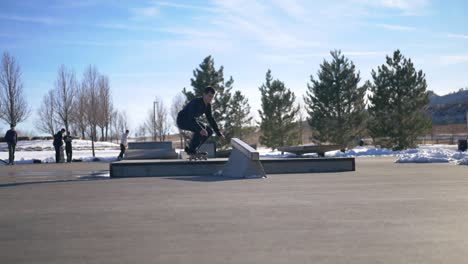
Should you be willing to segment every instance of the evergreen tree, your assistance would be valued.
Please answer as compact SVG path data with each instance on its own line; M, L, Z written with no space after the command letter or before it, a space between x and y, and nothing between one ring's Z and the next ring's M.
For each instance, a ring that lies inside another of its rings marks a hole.
M229 143L231 138L236 137L242 139L250 132L248 127L252 120L252 118L250 115L250 106L247 99L240 91L236 91L231 99L230 106L227 113L226 126L224 131L224 135Z
M342 146L343 147L353 145L356 141L356 137L360 135L364 129L365 113L365 106L364 99L366 90L366 86L358 87L360 79L359 72L356 73L355 65L341 54L341 52L336 50L331 52L332 62L325 61L321 64L318 73L318 80L315 80L311 74L312 85L308 85L308 90L304 98L309 116L309 124L314 130L314 135L318 140L331 142Z
M224 131L226 124L226 120L231 97L231 92L234 80L231 76L228 81L224 83L223 65L217 70L214 64L214 60L211 56L207 56L199 66L199 68L193 71L194 78L191 79L191 85L194 91L188 91L185 87L182 92L186 97L187 102L197 97L203 96L204 89L208 86L211 86L216 92L212 105L213 116L220 130ZM229 144L229 141L221 141L217 138L215 138L221 148L222 148ZM206 118L203 122L207 123Z
M216 70L214 64L214 60L211 56L207 56L199 66L199 68L193 71L194 78L191 79L191 85L194 91L187 91L185 87L183 90L183 93L189 101L197 97L203 96L204 89L208 86L210 86L217 92L223 90L224 82L223 66L220 67L219 70Z
M266 81L259 89L261 93L262 110L258 110L261 118L260 127L262 134L260 137L260 143L265 145L273 149L281 146L285 146L295 144L299 142L298 137L297 125L295 123L297 115L299 111L299 107L294 105L295 103L295 94L285 87L284 83L279 80L273 80L270 69L266 74Z
M425 115L424 111L429 102L425 75L420 69L417 73L410 59L406 59L399 50L395 50L393 57L386 56L386 63L378 68L377 72L372 70L372 75L373 83L369 82L370 92L373 94L368 97L370 105L369 108L370 119L368 127L369 133L373 138L386 137L389 141L389 146L396 150L399 150L415 146L416 137L429 131L431 125L430 118Z

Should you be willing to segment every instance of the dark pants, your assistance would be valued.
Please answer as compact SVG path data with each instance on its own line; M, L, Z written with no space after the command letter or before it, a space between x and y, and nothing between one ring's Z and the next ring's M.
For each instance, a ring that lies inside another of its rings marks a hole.
M121 151L118 157L119 159L123 159L124 154L126 149L125 145L121 144L120 143L120 147Z
M60 163L60 156L61 156L60 154L61 150L61 146L54 146L55 148L56 163Z
M188 152L191 153L195 153L200 146L213 134L213 132L212 128L194 119L192 120L182 120L178 119L177 122L178 127L183 130L187 130L193 132L192 138L188 147ZM208 135L203 137L200 133L201 128L205 128L205 129L208 133Z
M68 144L65 148L67 158L67 162L71 162L72 160L72 149L71 144L69 147Z
M9 163L12 164L14 163L15 155L14 157L15 152L16 144L14 144L8 143L9 157Z

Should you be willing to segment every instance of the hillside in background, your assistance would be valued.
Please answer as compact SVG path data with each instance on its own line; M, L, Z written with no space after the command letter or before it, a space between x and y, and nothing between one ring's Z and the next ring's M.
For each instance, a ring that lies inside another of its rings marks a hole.
M468 111L468 89L461 89L457 92L452 93L442 96L440 96L429 90L429 97L430 101L429 106L427 111L432 117L433 125L460 124L466 123L466 114Z

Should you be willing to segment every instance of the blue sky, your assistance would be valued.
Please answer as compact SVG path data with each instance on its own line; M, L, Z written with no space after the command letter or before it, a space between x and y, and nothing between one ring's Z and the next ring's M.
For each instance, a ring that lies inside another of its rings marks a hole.
M37 109L45 93L54 86L58 67L62 64L74 70L80 80L87 65L95 65L101 73L109 77L115 107L127 112L133 130L142 123L156 96L162 99L169 108L172 98L185 87L189 88L194 69L210 54L214 57L216 67L223 66L225 77L234 77L234 88L247 95L255 118L260 104L260 95L258 88L263 83L267 69L271 69L273 77L282 80L302 102L311 75L316 76L320 63L330 59L329 50L337 49L354 62L361 74L361 82L370 78L370 71L385 62L385 56L398 49L427 75L428 88L442 95L468 86L468 21L465 14L468 9L468 1L398 0L330 0L326 1L282 0L142 1L84 0L80 1L0 0L0 52L7 51L17 58L22 70L22 78L28 101L33 111L31 117L18 128L33 132Z

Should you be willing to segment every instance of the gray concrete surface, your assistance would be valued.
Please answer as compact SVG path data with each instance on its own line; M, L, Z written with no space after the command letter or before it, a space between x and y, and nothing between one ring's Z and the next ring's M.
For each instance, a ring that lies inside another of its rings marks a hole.
M217 158L208 160L194 161L190 161L186 159L172 160L124 160L110 163L110 174L112 178L133 177L150 177L173 176L203 176L215 174L223 170L228 163L228 159L224 158ZM330 158L262 158L260 162L266 174L308 173L355 171L355 159L352 157L332 157ZM231 165L238 165L238 169L243 170L241 165L238 160ZM240 177L240 175L230 175L234 177Z
M448 164L394 164L392 158L357 158L355 172L273 175L266 179L236 180L213 176L183 177L135 178L37 183L18 185L0 185L0 263L266 263L466 263L468 259L468 167ZM0 177L23 177L5 175L1 166Z

